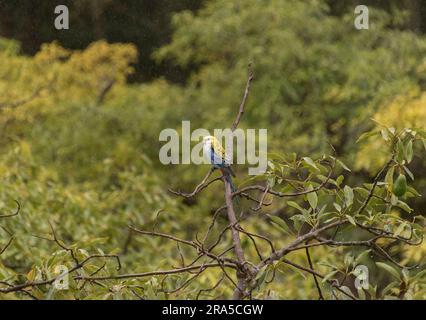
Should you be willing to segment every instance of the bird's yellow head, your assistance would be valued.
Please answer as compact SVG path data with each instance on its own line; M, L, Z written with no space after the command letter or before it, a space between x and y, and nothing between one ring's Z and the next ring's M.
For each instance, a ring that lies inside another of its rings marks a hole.
M213 136L205 136L203 139L203 144L206 145L216 145L218 144L218 140Z
M216 138L213 136L206 136L203 138L203 142L205 143L207 142L211 142Z

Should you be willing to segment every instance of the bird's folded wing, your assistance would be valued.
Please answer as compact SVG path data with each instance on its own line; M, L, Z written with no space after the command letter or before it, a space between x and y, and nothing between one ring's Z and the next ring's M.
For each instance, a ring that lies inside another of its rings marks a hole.
M212 146L214 153L223 160L224 163L228 165L230 164L230 160L228 156L227 156L225 151L221 145L218 141L214 140Z

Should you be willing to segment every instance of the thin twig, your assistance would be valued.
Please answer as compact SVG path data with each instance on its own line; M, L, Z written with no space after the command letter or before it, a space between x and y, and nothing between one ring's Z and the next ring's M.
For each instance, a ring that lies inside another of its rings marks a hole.
M314 279L315 285L316 285L319 296L319 300L324 300L324 296L323 295L318 281L317 276L315 273L312 273L312 275ZM313 264L311 258L308 247L306 247L305 250L306 254L310 269L313 270L314 270ZM307 243L308 245L308 242Z
M251 65L252 64L249 64L248 69L249 69L249 73L243 97L240 105L238 114L231 127L231 130L234 131L238 126L242 116L244 114L246 102L248 97L251 83L254 77L253 71Z
M19 214L21 207L20 203L16 200L13 201L17 204L17 208L15 212L11 214L1 215L0 214L0 218L7 218L15 216Z

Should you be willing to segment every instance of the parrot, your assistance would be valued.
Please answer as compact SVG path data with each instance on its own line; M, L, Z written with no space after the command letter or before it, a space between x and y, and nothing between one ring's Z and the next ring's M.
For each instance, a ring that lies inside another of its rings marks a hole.
M215 169L220 169L222 173L231 186L232 192L236 192L236 189L231 178L236 176L235 175L231 167L231 161L228 155L226 155L225 151L220 143L215 136L207 136L203 138L203 150L204 156L208 162L212 164Z

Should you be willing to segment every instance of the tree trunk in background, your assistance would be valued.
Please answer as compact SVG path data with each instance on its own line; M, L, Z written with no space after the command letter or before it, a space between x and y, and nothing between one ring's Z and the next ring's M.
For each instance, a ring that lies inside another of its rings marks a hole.
M410 13L410 18L409 27L413 30L420 33L423 28L423 32L425 31L424 28L425 27L422 22L426 20L426 14L425 10L426 2L422 6L422 2L425 2L424 0L405 0L404 3L404 7L411 12Z
M91 0L90 3L91 11L92 15L93 29L94 37L97 39L101 39L105 38L105 29L103 12L105 7L110 1L108 0Z

